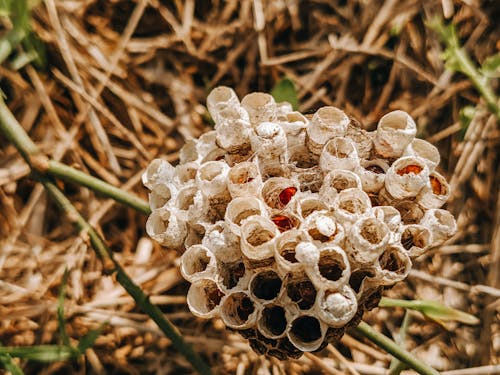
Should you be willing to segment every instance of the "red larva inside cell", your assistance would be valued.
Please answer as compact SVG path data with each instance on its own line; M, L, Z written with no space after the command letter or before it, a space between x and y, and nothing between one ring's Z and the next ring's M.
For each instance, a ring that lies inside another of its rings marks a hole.
M286 188L280 192L279 197L280 203L285 206L286 205L289 203L292 198L296 193L297 192L297 188L293 187L288 187Z
M280 232L283 232L291 229L295 226L294 225L293 221L288 217L283 215L276 215L271 218L273 222L278 228Z
M438 178L434 177L435 176L430 176L430 181L433 193L437 195L441 195L445 194L445 190Z
M409 165L397 171L397 174L401 176L407 174L411 173L415 174L419 174L423 169L421 166L417 165Z

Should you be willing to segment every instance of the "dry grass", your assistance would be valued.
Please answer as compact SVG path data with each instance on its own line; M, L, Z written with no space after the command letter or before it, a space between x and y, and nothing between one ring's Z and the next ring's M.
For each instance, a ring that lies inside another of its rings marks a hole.
M394 108L408 111L417 121L420 136L433 142L442 154L441 170L453 184L453 196L447 207L457 216L460 231L449 242L420 258L408 280L387 293L392 297L437 300L481 317L480 326L471 327L452 323L444 328L415 316L405 345L440 370L465 369L463 374L480 374L473 367L500 364L500 199L499 126L487 112L478 110L463 140L459 120L460 108L481 102L467 78L447 72L440 58L441 46L435 34L424 25L427 18L445 13L457 26L461 40L473 58L480 62L500 49L499 7L491 1L414 0L356 1L195 1L47 0L34 11L34 29L47 45L49 62L46 73L28 66L18 71L0 66L0 83L17 118L46 154L147 198L139 176L151 159L165 155L174 164L183 141L211 129L206 117L205 99L209 88L223 84L233 87L240 96L255 90L268 91L284 74L296 82L302 111L311 112L325 104L344 108L371 130L381 115ZM111 277L101 275L101 265L84 237L79 237L38 185L28 178L29 168L5 138L0 137L0 342L4 345L28 345L58 342L56 311L57 294L65 267L70 270L66 309L68 334L77 339L106 319L110 324L91 351L79 361L43 365L32 363L22 364L26 374L79 373L171 374L192 373L186 361L172 350L168 342ZM192 317L185 304L186 285L177 270L178 253L155 245L144 233L145 218L76 185L60 185L77 207L102 232L121 263L213 367L215 373L258 374L382 374L390 360L386 354L363 343L361 338L345 337L340 346L294 361L281 362L256 356L242 338L225 330L220 320L205 321ZM387 335L396 335L402 320L403 310L376 309L364 318ZM334 370L347 360L351 370Z

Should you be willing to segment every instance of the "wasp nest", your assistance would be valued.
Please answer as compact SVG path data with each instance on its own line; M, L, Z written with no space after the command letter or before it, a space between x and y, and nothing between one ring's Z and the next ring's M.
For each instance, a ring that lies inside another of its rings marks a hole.
M175 167L160 159L154 160L143 175L143 182L151 191L149 197L152 212L146 224L147 233L162 245L183 250L180 272L191 284L187 297L188 306L194 315L204 318L220 317L229 328L240 332L257 352L282 358L298 357L304 352L315 351L340 338L347 327L358 324L364 311L377 305L383 288L390 287L407 276L412 265L411 259L448 239L456 231L456 222L449 212L440 208L449 197L449 184L435 169L440 160L438 150L428 142L416 138L416 124L406 112L394 111L383 116L375 132L367 132L341 110L334 107L321 107L310 119L292 109L288 103L276 103L270 94L250 93L240 102L233 89L218 86L207 98L208 109L215 122L215 130L187 142L180 154L180 163Z

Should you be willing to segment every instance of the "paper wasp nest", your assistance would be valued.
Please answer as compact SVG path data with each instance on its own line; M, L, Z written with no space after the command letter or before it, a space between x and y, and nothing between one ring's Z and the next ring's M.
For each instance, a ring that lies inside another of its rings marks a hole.
M310 119L293 110L288 103L276 103L269 94L251 93L240 102L233 89L218 86L207 98L208 109L215 122L215 129L186 144L180 154L180 163L175 167L160 159L154 160L143 175L143 182L151 191L149 196L152 212L146 224L147 233L162 245L182 250L181 273L191 284L187 298L188 306L194 315L204 318L220 317L229 328L241 332L256 352L281 358L298 357L305 351L315 351L340 338L347 327L357 325L364 311L377 305L383 289L403 280L409 273L413 258L448 239L456 231L456 222L449 212L440 208L447 200L450 188L444 177L434 170L440 160L438 150L426 141L415 138L416 126L412 118L404 111L394 111L382 117L375 132L367 132L341 110L334 107L321 107Z

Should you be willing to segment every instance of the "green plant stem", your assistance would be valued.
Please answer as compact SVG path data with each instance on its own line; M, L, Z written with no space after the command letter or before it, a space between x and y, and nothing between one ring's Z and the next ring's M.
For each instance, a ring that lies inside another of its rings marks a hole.
M108 274L116 273L116 279L132 297L136 303L159 327L171 341L173 346L185 357L200 374L206 375L211 374L210 368L182 337L174 325L170 323L158 307L150 302L148 297L132 280L126 273L119 263L115 260L111 251L97 232L80 214L70 201L48 176L38 172L39 168L35 168L33 176L42 183L51 197L66 214L71 222L79 229L81 234L86 235L103 264L103 271ZM38 149L12 114L1 98L0 100L0 128L23 156L30 166L39 164L37 158L41 157Z
M406 310L403 321L400 328L398 336L395 342L404 349L405 347L405 342L408 328L411 323L412 319L412 315L411 315L410 311ZM389 370L389 375L399 375L407 366L397 358L393 358L390 365Z
M53 176L61 179L67 182L75 183L86 187L109 198L111 198L134 209L143 214L149 215L151 212L148 202L130 193L76 169L54 160L49 160L46 172Z
M470 79L485 101L489 110L500 120L500 110L499 99L489 85L486 78L479 71L476 65L472 60L467 53L461 46L453 25L445 25L441 19L437 18L429 22L430 27L436 31L447 48L446 53L446 60L452 63L453 69L458 71L466 75Z
M3 100L0 100L0 113L2 118L2 122L13 125L17 123L20 127L14 126L2 127L4 133L24 157L33 169L42 174L49 174L68 182L79 184L105 196L111 198L132 208L146 215L150 214L149 204L142 199L130 193L76 169L54 160L45 159L40 162L35 162L37 156L43 158L40 153L37 147L24 131L5 104Z
M358 326L354 328L357 332L361 334L377 345L382 348L417 372L422 375L439 375L439 372L422 362L407 351L403 349L393 341L384 335L378 332L369 325L362 321Z

